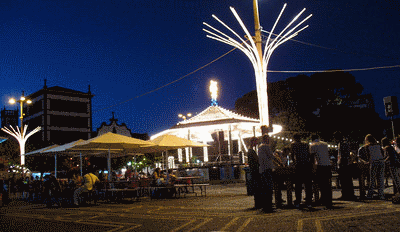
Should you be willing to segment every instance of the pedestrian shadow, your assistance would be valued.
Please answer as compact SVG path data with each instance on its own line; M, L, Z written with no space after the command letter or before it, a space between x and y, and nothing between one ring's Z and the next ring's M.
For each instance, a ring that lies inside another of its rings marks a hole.
M253 207L251 208L247 208L241 211L245 212L249 212L256 211L260 210L260 208Z

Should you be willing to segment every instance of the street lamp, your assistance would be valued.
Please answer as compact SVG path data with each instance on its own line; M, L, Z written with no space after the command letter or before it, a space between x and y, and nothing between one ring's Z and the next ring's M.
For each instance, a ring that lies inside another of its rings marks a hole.
M185 114L187 115L179 114L178 113L178 117L183 119L184 120L185 120L191 117L193 115L190 113Z
M25 166L25 144L28 138L35 133L41 130L40 126L36 128L32 131L28 133L27 132L27 125L23 126L23 115L24 117L23 108L23 104L25 103L30 104L33 102L30 100L25 98L24 96L24 92L22 92L22 95L19 100L15 100L14 98L9 99L9 103L11 104L15 104L17 102L21 103L20 104L20 120L21 124L20 129L17 125L15 130L11 125L10 128L12 129L6 128L8 127L1 128L1 130L9 134L15 138L18 142L20 146L20 152L21 160L20 162L21 166Z
M24 95L24 91L22 91L22 95L19 100L13 99L15 98L10 98L9 101L10 104L15 104L16 102L20 103L20 128L23 128L23 117L25 114L23 112L23 104L25 103L30 104L33 102L29 99L26 99Z

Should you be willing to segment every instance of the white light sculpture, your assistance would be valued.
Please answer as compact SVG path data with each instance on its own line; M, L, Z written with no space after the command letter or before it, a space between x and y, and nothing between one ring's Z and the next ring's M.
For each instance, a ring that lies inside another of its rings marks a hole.
M210 85L209 89L211 94L212 104L210 104L215 106L218 105L217 103L218 89L217 82L212 80L210 81Z
M25 125L21 132L18 126L16 126L16 130L11 126L10 125L11 131L10 129L6 127L0 129L7 133L16 138L19 143L20 147L21 164L22 166L25 165L25 144L29 137L35 133L41 130L40 126L36 128L27 134L26 135L28 125Z
M308 25L296 31L294 31L313 15L311 14L296 25L293 28L292 25L302 14L305 10L305 8L277 35L273 38L271 38L274 33L275 28L285 9L287 4L285 3L271 31L265 44L264 51L262 51L261 42L261 28L258 21L258 7L257 0L254 0L255 16L256 34L256 38L252 37L241 19L233 7L230 7L230 9L245 33L248 41L246 41L221 20L214 15L212 16L235 36L240 40L236 40L224 33L206 23L202 23L213 31L202 29L209 34L206 37L219 41L237 48L243 52L250 60L254 68L256 80L259 109L260 121L261 126L265 126L269 127L268 96L267 95L267 69L268 63L273 52L278 46L298 35L298 33L308 27Z

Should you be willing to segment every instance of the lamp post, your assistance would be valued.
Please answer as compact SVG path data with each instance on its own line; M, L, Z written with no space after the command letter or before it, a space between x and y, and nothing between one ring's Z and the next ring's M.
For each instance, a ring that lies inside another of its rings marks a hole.
M253 38L234 8L230 6L230 9L243 30L246 40L244 39L230 27L217 17L214 15L211 16L227 29L234 36L230 36L220 30L206 23L202 23L210 29L202 29L208 33L207 37L235 47L241 51L248 57L252 64L255 72L258 101L260 119L261 129L263 134L271 130L269 120L268 104L267 85L267 69L268 63L273 52L278 46L298 35L298 33L307 28L308 26L298 29L296 29L313 15L309 15L295 26L291 26L302 14L305 10L305 8L278 34L274 34L275 27L280 19L286 6L285 3L269 34L265 43L264 52L261 36L261 29L258 12L258 4L257 0L253 0L255 31L255 35ZM237 39L232 38L237 36Z
M21 166L25 166L25 144L28 138L32 135L37 132L42 128L38 127L34 129L34 130L28 133L27 132L27 125L23 126L23 118L24 114L23 111L23 107L24 103L30 104L33 102L30 100L25 98L24 93L22 91L22 95L19 100L15 100L14 98L9 99L9 103L11 104L15 104L16 102L20 103L20 129L17 125L15 130L11 125L10 129L6 127L0 129L9 134L15 138L16 138L19 143L20 147L20 152L21 160L20 162Z
M23 118L25 114L23 112L23 107L24 103L29 104L33 103L32 102L30 99L26 99L24 95L24 91L22 91L22 94L19 100L15 100L14 98L10 98L9 101L10 104L14 104L18 102L20 105L20 128L23 128Z

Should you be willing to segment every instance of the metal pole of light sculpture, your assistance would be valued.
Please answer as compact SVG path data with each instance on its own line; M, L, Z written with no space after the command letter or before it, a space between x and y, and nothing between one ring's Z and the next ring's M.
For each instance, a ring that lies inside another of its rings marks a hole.
M241 51L248 57L252 64L255 72L259 109L260 120L261 128L269 126L268 98L267 91L267 69L268 63L273 52L278 46L298 35L298 33L307 28L308 25L300 29L298 29L302 24L312 16L311 14L304 19L295 26L293 26L294 22L302 15L305 10L305 8L277 35L273 33L285 9L287 4L284 5L271 31L265 44L264 51L262 51L261 36L261 28L259 24L258 13L258 7L257 0L254 0L255 26L256 34L255 38L251 36L248 30L234 8L230 6L230 9L243 30L248 40L246 41L220 19L214 15L211 16L215 19L240 40L237 40L204 22L204 25L212 30L202 29L208 33L207 37L235 47ZM271 38L273 34L275 38Z
M11 131L10 129L6 127L0 129L7 133L16 138L20 146L21 166L24 166L25 164L25 146L26 142L30 136L42 129L39 127L36 128L27 134L26 135L28 125L24 125L21 131L18 126L16 126L16 130L11 126L10 125Z

